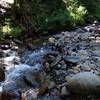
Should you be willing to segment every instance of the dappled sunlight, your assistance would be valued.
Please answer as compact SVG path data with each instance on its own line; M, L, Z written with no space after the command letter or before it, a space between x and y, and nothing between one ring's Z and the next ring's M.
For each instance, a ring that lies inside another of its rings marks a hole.
M10 6L11 4L14 4L14 0L0 0L0 13L5 13L6 12L6 8L10 8ZM10 4L10 5L9 5Z
M5 33L10 33L11 31L11 29L9 25L6 25L2 27L2 32Z
M0 0L0 4L5 3L13 4L14 2L14 0Z
M12 4L14 3L14 0L3 0L6 2Z
M100 100L100 41L100 0L0 0L0 100Z

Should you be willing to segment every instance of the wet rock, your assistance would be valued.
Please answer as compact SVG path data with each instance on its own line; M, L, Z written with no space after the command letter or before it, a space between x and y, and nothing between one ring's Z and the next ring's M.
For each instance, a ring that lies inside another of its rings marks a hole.
M62 34L55 34L53 37L57 39L61 38Z
M84 60L85 59L80 58L82 57L76 56L64 56L63 59L67 62L76 64Z
M54 67L55 66L60 62L61 58L61 56L59 54L50 65L50 67Z
M85 57L89 56L88 52L85 50L79 50L78 53L80 56L84 56Z
M4 80L5 78L5 73L3 68L0 68L0 82Z
M14 93L17 91L13 92L7 91L3 91L3 93L1 95L0 100L20 100L21 99L21 95L17 93Z
M100 57L100 50L98 51L99 50L95 51L92 51L92 55L95 56Z
M32 100L37 99L38 95L38 89L29 89L29 90L22 94L25 98L25 100L27 99L28 100ZM23 99L22 98L22 100L23 100Z
M60 47L64 45L64 40L65 36L61 36L63 37L59 38L55 44L55 46L56 46Z
M84 26L84 30L90 32L94 30L94 27L90 26L86 26L85 28Z
M4 57L4 53L0 48L0 58Z
M1 45L2 50L6 50L10 49L10 45Z
M67 72L69 74L75 74L79 72L78 70L70 69L68 69Z
M66 87L67 86L63 86L61 90L61 94L62 96L66 96L70 95L70 93Z
M73 67L73 72L75 73L79 73L80 72L80 68L77 66L75 67Z
M27 46L28 50L34 50L35 48L36 47L32 45L34 44L28 43Z
M49 87L47 88L52 89L56 86L56 83L53 81L51 81Z
M38 99L39 100L60 100L62 99L58 96L54 95L45 95L47 96L43 96Z
M44 82L41 83L41 88L40 86L38 96L42 96L46 94L47 93L50 82L50 81L46 79L42 81Z
M86 62L80 64L80 68L85 71L90 71L92 68L93 70L96 69L96 64L95 63L91 63L91 62L87 60L88 61L84 61Z
M28 85L34 88L38 88L40 86L41 78L40 74L38 72L34 72L33 76L31 71L31 73L29 72L30 73L26 73L24 77L24 80L27 84Z
M18 46L14 46L10 49L16 51L18 50Z
M72 76L72 77L67 78L68 86L68 88L72 93L84 95L85 93L85 95L92 94L99 94L100 92L100 76L97 76L97 75L90 72L81 72L77 74Z
M48 40L50 44L54 44L55 42L55 38L49 38L49 40Z
M12 66L14 65L14 61L15 57L16 57L15 52L10 52L12 53L8 52L6 54L8 53L9 54L5 56L8 56L3 59L5 65L6 64L7 65L6 70L7 70Z
M20 40L16 39L14 39L14 42L18 44L22 44L22 42Z
M81 35L81 39L83 40L87 40L91 34L90 32L85 32L85 33Z
M81 66L81 70L86 71L90 71L92 69L88 66Z

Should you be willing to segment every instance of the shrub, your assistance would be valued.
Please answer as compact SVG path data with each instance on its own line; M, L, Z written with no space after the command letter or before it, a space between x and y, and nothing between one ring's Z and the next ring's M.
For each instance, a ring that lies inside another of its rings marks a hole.
M21 36L22 34L23 29L19 26L11 25L11 23L7 22L6 21L5 25L0 28L0 38L1 40L5 38L5 37L9 37L16 38Z
M100 0L79 0L78 2L82 5L87 9L88 14L87 18L88 16L87 21L88 19L88 18L100 20Z
M70 13L70 15L72 19L72 26L74 26L74 27L78 25L84 24L85 23L84 18L87 12L87 11L84 6L78 4L80 3L76 0L65 0L66 6L66 7Z
M39 33L47 31L47 32L50 31L58 31L65 28L76 27L74 26L79 25L83 23L84 23L84 16L86 12L85 8L82 6L78 4L77 0L49 0L51 1L47 0L31 0L30 2L23 0L16 0L18 1L14 4L17 6L14 6L13 13L16 11L16 13L15 13L13 18L16 18L13 20L17 20L17 22L22 24L26 30L27 32L31 32L32 33L31 31L35 32L39 32ZM19 7L18 5L19 3Z
M31 1L25 0L15 0L15 2L11 9L10 10L8 14L7 12L7 18L9 17L14 24L17 24L11 28L11 30L13 33L9 32L11 33L13 37L17 37L17 33L19 37L19 33L22 32L23 28L27 34L28 33L32 34L36 32L39 33L47 32L46 33L50 31L58 31L63 29L75 27L79 25L83 25L87 20L90 20L90 22L96 18L100 20L100 1L98 0L29 0ZM16 27L17 26L19 27Z

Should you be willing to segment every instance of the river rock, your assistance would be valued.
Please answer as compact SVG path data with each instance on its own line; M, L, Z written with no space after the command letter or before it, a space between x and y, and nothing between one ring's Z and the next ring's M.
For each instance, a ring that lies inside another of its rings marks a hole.
M49 95L48 93L48 95L40 97L40 98L37 99L39 100L62 100L59 96L53 95Z
M5 78L5 73L3 68L0 68L0 82L4 80Z
M56 87L56 83L53 81L51 81L49 87L47 88L52 89L55 87Z
M66 87L67 86L63 86L61 90L61 94L62 96L66 96L70 95L70 93Z
M100 57L100 50L95 50L97 51L92 51L92 55L95 56Z
M77 74L72 76L73 77L69 77L67 80L68 84L68 88L72 93L84 95L85 93L85 95L92 94L99 94L100 92L100 76L96 76L98 75L91 73L93 72L81 72Z
M79 65L81 69L82 70L86 71L90 71L91 69L95 69L95 65L90 63L91 62L86 61L86 62Z
M79 55L85 57L89 56L88 52L85 50L79 50L78 53Z
M54 44L55 42L55 38L51 37L53 38L49 38L49 40L48 40L50 44Z
M79 62L85 60L83 59L79 56L64 56L63 59L67 62L77 64Z
M40 86L41 78L40 73L36 72L34 72L34 74L31 72L27 73L26 73L24 77L24 80L28 85L33 87L36 88Z
M15 92L11 92L5 91L1 94L0 99L1 100L20 100L21 99L20 94L16 93L16 90Z
M38 93L38 89L30 89L23 94L27 100L33 100L37 99Z
M60 62L61 58L61 57L62 56L58 55L51 64L50 67L54 67L55 66Z
M27 46L28 50L34 50L35 48L35 47L32 43L28 43Z
M4 53L0 48L0 58L4 57Z

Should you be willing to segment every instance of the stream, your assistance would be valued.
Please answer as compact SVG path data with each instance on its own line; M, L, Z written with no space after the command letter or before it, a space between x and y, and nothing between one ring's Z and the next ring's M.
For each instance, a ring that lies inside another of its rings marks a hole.
M34 76L35 73L39 74L40 72L41 70L42 72L43 66L44 58L43 60L44 55L46 55L48 53L52 51L51 47L42 47L40 48L39 48L33 51L26 50L23 54L22 53L20 57L18 54L18 50L13 50L9 49L5 50L2 50L3 56L0 58L1 64L4 68L5 70L5 77L4 81L0 83L0 92L2 93L4 91L13 91L13 92L18 90L19 92L19 90L24 91L24 88L26 91L27 87L28 89L33 87L31 85L31 87L27 85L24 81L23 77L25 77L25 75L28 75L31 80L32 76ZM34 82L35 85L37 86L38 83ZM14 47L17 48L19 47Z
M96 25L91 25L81 28L77 29L74 31L69 32L67 31L60 34L56 34L51 37L48 37L48 42L46 41L47 45L43 46L45 45L40 46L36 49L34 49L30 50L23 47L19 47L13 40L13 43L1 45L0 54L0 100L67 100L65 99L72 100L99 100L100 98L99 93L100 95L100 41L100 27L99 23L96 27ZM34 47L31 45L27 46L30 48L29 46ZM40 42L44 45L45 43ZM39 41L38 42L40 45Z

